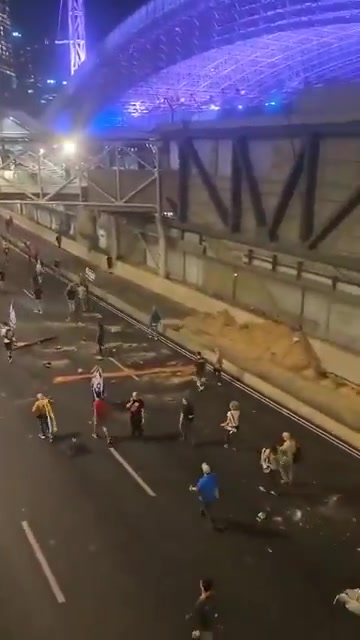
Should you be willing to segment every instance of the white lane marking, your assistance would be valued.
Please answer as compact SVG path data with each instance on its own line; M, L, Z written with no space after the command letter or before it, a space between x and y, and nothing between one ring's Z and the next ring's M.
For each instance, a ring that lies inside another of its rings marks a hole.
M109 450L117 461L122 465L125 469L135 480L144 490L150 497L156 497L156 494L154 492L144 481L127 462L114 448L110 447Z
M42 551L40 546L35 537L28 522L22 520L21 525L34 554L39 563L44 574L55 597L59 605L60 604L64 604L66 602L65 597L59 586L59 585L54 575L51 570L49 565Z
M128 368L123 365L114 358L112 357L107 358L111 361L122 370L125 372L129 373L130 377L137 381L140 379L134 374L130 373Z
M34 298L33 294L26 289L23 289L24 293L29 297L33 299Z
M280 405L276 403L228 375L224 374L224 378L234 386L240 389L251 396L308 429L317 435L333 444L354 457L360 460L360 451L352 447L336 437L326 432L319 427L298 416ZM105 302L95 295L91 294L91 298L95 300L99 305L108 310L149 335L148 327L142 324L138 321ZM172 349L184 355L188 358L194 360L195 356L175 343L169 340L160 334L157 339ZM56 278L66 283L70 281L64 275L56 274L50 269L45 267L45 270ZM25 254L15 247L14 248L17 252L25 258Z

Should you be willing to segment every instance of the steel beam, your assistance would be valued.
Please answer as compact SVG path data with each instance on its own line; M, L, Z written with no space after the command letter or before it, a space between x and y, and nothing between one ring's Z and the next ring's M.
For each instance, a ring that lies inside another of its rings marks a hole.
M304 189L301 212L299 237L301 242L308 242L312 236L314 231L315 215L315 202L318 174L318 169L320 150L320 140L318 135L311 135L306 142L306 150L304 164Z
M304 166L305 153L302 148L298 153L285 181L280 197L273 213L272 220L269 231L269 239L273 242L278 240L278 232L283 221L286 215L287 211L303 172Z
M231 202L230 213L229 228L232 233L237 233L241 231L242 208L242 171L240 154L237 142L233 142L232 147L231 182Z
M328 220L308 244L308 248L311 250L316 249L330 234L334 232L354 210L354 209L360 205L360 186L358 186L350 195L346 201L332 214Z
M248 188L251 202L256 222L257 228L262 228L267 226L267 222L266 213L263 205L262 198L257 179L253 167L250 155L248 139L242 136L237 143L241 160L241 164Z
M197 150L190 139L188 141L188 147L191 158L208 193L210 199L221 221L226 228L229 222L230 214L229 210L212 179L205 167Z
M191 172L190 150L189 149L188 140L184 139L179 143L178 150L179 161L178 186L178 210L177 212L179 223L186 224L188 220L189 200L189 183Z

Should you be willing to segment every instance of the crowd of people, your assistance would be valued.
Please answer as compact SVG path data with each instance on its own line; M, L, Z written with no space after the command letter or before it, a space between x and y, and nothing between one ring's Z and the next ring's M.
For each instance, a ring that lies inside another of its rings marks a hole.
M217 349L211 367L201 352L195 353L194 368L194 389L182 398L178 421L179 438L182 442L196 445L198 441L194 392L203 393L208 387L223 386L223 357ZM264 476L264 490L276 496L281 485L290 486L294 483L294 472L302 457L301 447L290 432L283 432L279 443L265 444L260 455L260 466ZM108 446L113 447L112 419L113 409L106 393L103 372L100 366L96 366L91 372L92 436L96 440L103 436ZM215 630L219 625L213 581L208 577L200 581L200 595L189 618L193 625L192 637L202 640L213 640ZM216 530L217 526L215 514L220 495L218 477L209 464L203 461L200 476L189 488L198 498L201 516ZM81 274L78 282L68 283L64 293L67 304L67 321L76 321L89 310L89 288L85 274ZM32 413L38 423L40 439L54 442L57 430L53 399L39 392L32 407ZM145 424L146 409L144 400L138 391L134 391L124 404L129 417L129 431L132 438L141 439L146 435ZM37 250L25 242L25 248L32 270L31 279L35 313L43 314L43 282L44 266ZM237 436L241 427L240 402L231 399L220 424L223 435L223 447L236 450ZM15 328L11 322L3 322L1 334L8 361L12 364L14 347L16 343ZM348 610L360 615L360 602L359 589L348 589L338 596L336 601L343 603ZM157 308L153 307L150 315L148 328L149 336L158 340L162 318ZM101 317L98 322L96 335L97 355L102 359L106 354L105 326ZM10 250L9 243L3 241L3 258L0 264L0 290L4 285ZM7 231L11 229L12 222L8 220ZM60 239L57 246L62 247Z

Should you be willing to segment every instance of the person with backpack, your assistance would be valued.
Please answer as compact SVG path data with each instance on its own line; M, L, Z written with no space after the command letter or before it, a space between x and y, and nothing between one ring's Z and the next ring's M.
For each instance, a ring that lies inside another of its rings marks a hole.
M281 477L281 483L289 485L293 483L294 466L300 459L300 448L293 436L288 432L284 432L282 435L283 443L278 447L279 465L279 469Z

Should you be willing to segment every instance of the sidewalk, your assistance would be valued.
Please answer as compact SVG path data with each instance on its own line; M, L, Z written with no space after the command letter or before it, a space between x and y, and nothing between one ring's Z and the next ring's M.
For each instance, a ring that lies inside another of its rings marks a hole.
M42 259L51 268L56 260L60 261L60 272L69 279L78 281L79 275L88 267L94 270L96 277L90 288L95 295L142 323L147 324L153 305L158 308L164 320L164 334L170 339L192 352L202 350L209 362L213 362L216 340L197 335L186 329L176 330L188 316L194 313L194 306L177 303L167 297L117 275L108 274L105 270L105 256L89 253L84 247L66 239L63 246L75 247L79 254L83 253L84 257L77 256L64 249L58 249L55 242L55 233L28 220L22 220L20 216L14 216L15 225L9 241L22 250L24 241L30 242L32 246L37 248ZM349 406L349 401L346 395L335 395L331 389L321 388L310 380L305 380L296 374L257 360L245 361L235 361L231 348L222 354L225 356L224 370L267 398L342 439L360 450L360 398L359 405ZM0 211L0 216L4 218L8 216ZM148 277L144 271L144 281ZM189 300L191 300L191 290L189 290ZM30 230L31 225L37 233Z

